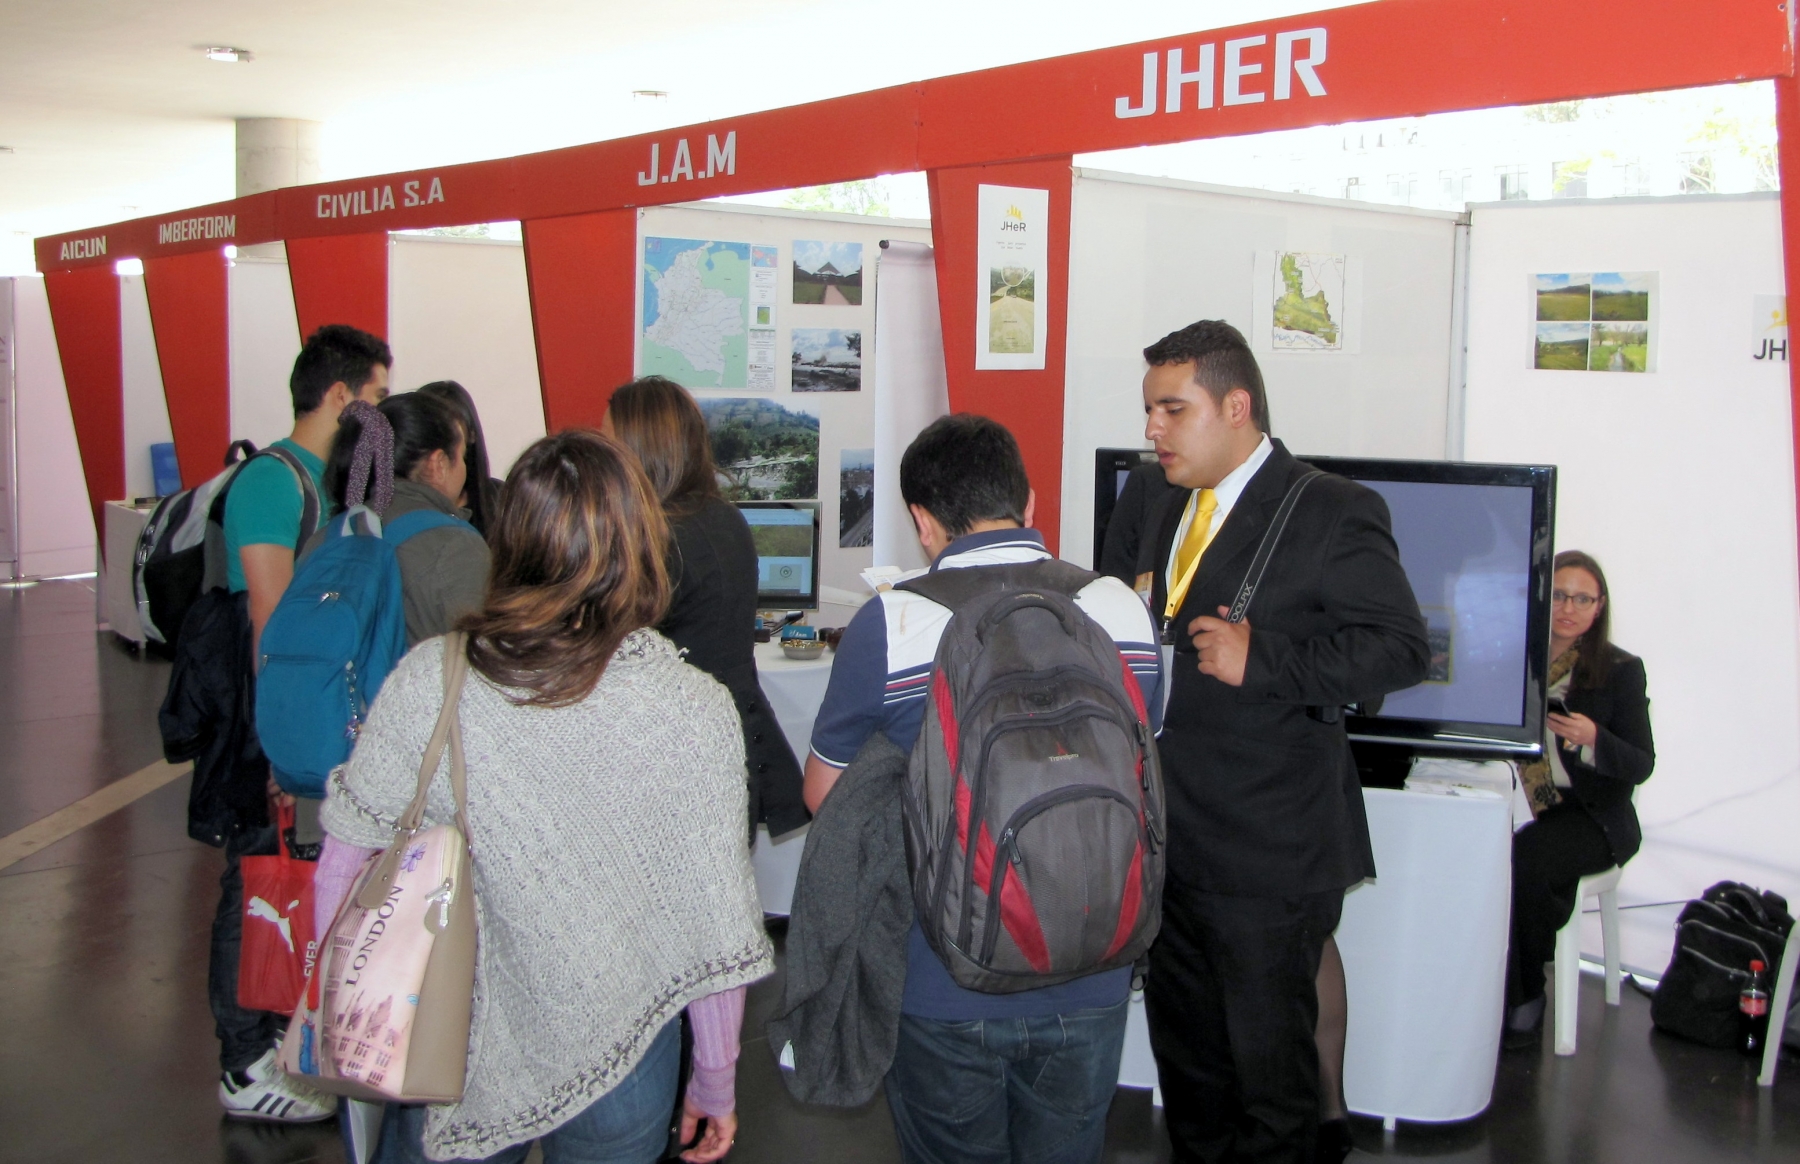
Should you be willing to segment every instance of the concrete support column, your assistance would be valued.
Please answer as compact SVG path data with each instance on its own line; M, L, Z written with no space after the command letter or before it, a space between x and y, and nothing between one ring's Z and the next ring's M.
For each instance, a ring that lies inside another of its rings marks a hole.
M236 197L242 197L269 190L312 183L320 179L320 123L295 119L245 118L236 120Z

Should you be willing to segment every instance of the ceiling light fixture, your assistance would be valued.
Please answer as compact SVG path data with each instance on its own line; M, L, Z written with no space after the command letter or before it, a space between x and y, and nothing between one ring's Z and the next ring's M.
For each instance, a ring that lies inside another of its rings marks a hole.
M669 97L669 91L649 89L632 90L632 96L635 100L646 100L650 101L663 100Z
M248 50L240 48L224 46L205 46L202 50L209 60L225 63L241 63L248 62L254 59L253 54Z
M0 154L12 154L16 152L15 147L0 145Z

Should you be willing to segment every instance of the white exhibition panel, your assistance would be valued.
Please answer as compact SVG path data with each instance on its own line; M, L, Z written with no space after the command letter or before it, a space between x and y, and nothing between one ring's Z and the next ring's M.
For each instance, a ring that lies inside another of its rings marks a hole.
M234 440L248 439L261 448L290 434L294 420L288 382L301 343L289 272L285 258L241 253L228 268L228 313L230 437ZM285 254L280 243L270 245Z
M151 321L144 275L125 275L118 278L121 314L121 353L125 497L101 499L109 501L152 496L156 494L149 446L156 443L172 443L173 437Z
M93 571L96 563L95 530L43 278L24 276L12 279L14 320L15 422L17 462L20 574L26 577L46 577Z
M1787 363L1753 359L1753 298L1784 291L1779 202L1770 194L1603 202L1518 202L1475 207L1471 226L1466 451L1469 460L1549 463L1559 466L1556 546L1591 551L1607 571L1613 595L1613 638L1646 661L1658 758L1655 774L1635 795L1646 838L1643 851L1625 868L1621 889L1624 964L1657 973L1667 964L1677 904L1726 877L1800 897L1800 751L1794 471ZM1654 373L1533 370L1534 273L1657 272L1659 302L1652 306ZM1582 949L1600 951L1597 918L1589 916Z
M921 243L895 242L878 255L881 293L876 297L876 331L885 339L876 356L877 379L874 389L874 484L873 563L917 570L929 565L899 488L899 461L912 441L927 425L950 412L933 249Z
M873 563L872 547L839 548L839 477L842 451L876 448L876 399L880 369L887 367L875 324L880 246L884 239L929 244L929 225L913 220L814 212L726 203L706 202L647 208L639 212L639 238L652 237L729 241L778 247L778 279L774 315L776 363L774 401L816 412L820 423L819 467L821 608L817 621L822 625L844 625L855 611L849 600L869 593L859 574ZM799 241L862 244L863 303L857 305L795 304L793 298L794 244ZM862 331L860 391L792 391L791 381L794 328L858 330ZM771 396L745 389L696 389L700 399ZM842 592L843 602L824 601L827 589ZM642 337L641 290L637 334Z
M407 391L440 379L461 382L474 399L488 443L491 472L503 478L519 454L546 432L523 247L518 241L395 233L390 235L388 337L394 356L392 391Z
M1061 551L1071 561L1088 565L1092 545L1094 449L1102 447L1143 447L1142 349L1166 334L1199 319L1225 319L1249 337L1265 378L1273 431L1297 454L1439 459L1446 454L1446 423L1452 373L1457 215L1077 169L1073 200L1063 464ZM1277 251L1345 256L1342 350L1325 352L1273 351L1269 338Z

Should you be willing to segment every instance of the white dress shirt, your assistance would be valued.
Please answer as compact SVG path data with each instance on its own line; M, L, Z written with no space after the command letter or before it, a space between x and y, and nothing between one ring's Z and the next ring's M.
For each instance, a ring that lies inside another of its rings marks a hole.
M1245 461L1225 476L1214 489L1215 504L1208 536L1216 536L1247 485L1264 464L1272 452L1274 446L1266 432L1257 447ZM1165 568L1166 591L1172 594L1179 581L1175 574L1176 562L1180 549L1186 538L1197 509L1197 491L1190 499L1174 538Z

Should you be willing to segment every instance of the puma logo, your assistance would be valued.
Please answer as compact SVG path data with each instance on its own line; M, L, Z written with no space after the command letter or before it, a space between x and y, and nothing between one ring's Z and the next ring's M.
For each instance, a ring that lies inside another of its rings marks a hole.
M291 954L296 950L292 937L290 917L284 915L271 904L259 896L253 896L249 899L247 911L249 916L264 919L274 924L278 928ZM297 899L289 903L287 909L290 916L300 903Z

